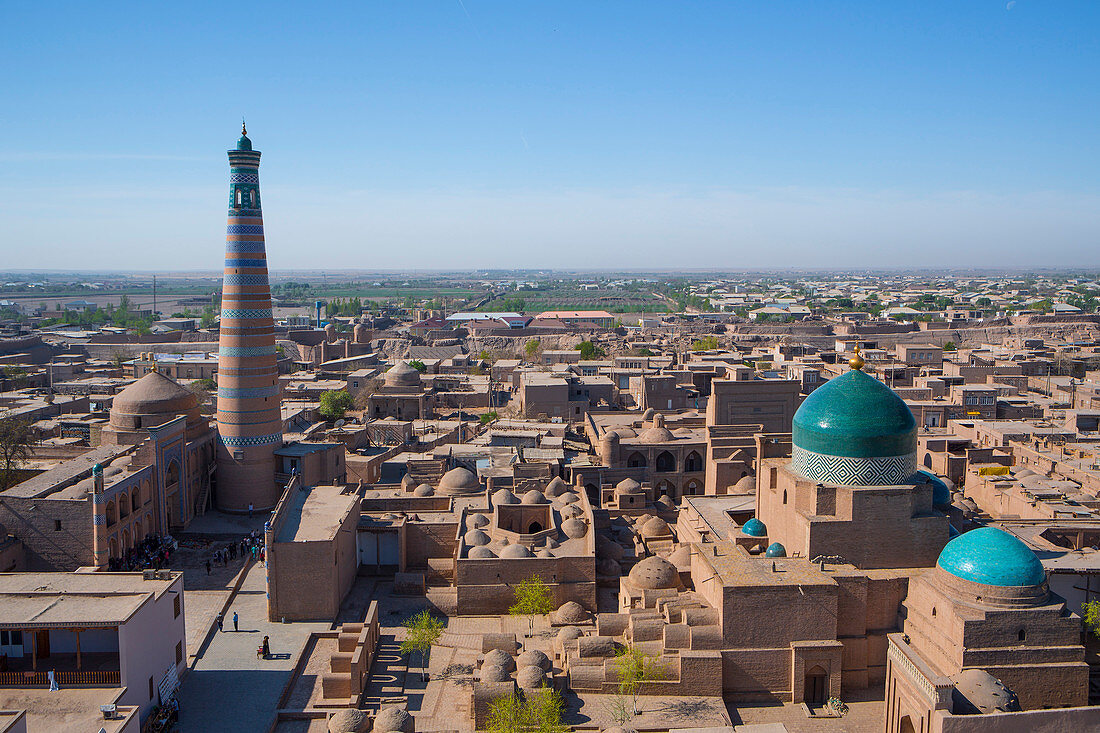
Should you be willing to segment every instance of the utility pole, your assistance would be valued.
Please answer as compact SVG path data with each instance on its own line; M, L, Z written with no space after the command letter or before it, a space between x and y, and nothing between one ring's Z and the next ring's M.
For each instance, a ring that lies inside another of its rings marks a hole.
M157 314L156 281L155 273L152 277L152 294L153 304L152 311L155 318Z

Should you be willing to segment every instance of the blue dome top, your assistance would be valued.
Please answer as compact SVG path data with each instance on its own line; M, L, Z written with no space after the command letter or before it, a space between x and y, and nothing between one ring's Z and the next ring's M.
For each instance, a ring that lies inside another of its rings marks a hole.
M925 470L919 470L919 473L928 478L933 487L933 506L943 506L951 503L951 490L941 478L930 472Z
M916 449L916 422L910 409L898 395L880 381L856 368L830 380L810 394L794 414L792 436L794 445L807 451L833 456L864 458L887 457L913 454Z
M768 546L765 552L765 557L774 558L787 556L785 548L782 544L775 542Z
M754 537L767 537L767 529L764 523L755 517L752 517L742 526L741 531L746 535Z
M962 534L948 542L939 556L937 565L955 577L986 585L1008 587L1041 585L1047 579L1042 564L1033 552L1021 541L1009 533L993 527L981 527Z
M240 138L238 139L236 149L244 151L249 151L253 150L251 141L247 136L247 130L242 119L242 133Z

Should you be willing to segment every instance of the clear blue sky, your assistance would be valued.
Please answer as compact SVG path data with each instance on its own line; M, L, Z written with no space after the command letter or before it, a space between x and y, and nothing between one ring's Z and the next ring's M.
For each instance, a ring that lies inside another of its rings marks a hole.
M225 151L236 139L243 114L259 151L269 256L273 268L615 267L950 266L1100 266L1100 83L1100 2L950 2L463 2L16 3L0 4L0 268L218 269L228 187Z

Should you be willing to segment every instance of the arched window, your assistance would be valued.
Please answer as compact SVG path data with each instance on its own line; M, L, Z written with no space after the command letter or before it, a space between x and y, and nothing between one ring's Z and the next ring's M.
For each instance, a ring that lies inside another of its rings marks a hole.
M171 487L174 485L179 483L180 475L180 469L178 461L173 460L169 464L165 474L165 483L166 487Z
M931 615L933 618L937 616L937 609L934 607L932 607L931 611Z
M655 470L658 472L671 472L676 470L676 461L674 456L668 451L663 451L657 456L655 464Z
M135 487L131 495L131 509L135 511L139 509L140 505L140 493L141 495L140 487Z
M699 492L699 485L697 481L691 480L685 485L684 494L687 495L697 495Z
M1025 641L1026 635L1025 630L1021 628L1018 632L1018 641L1022 642Z
M109 501L106 508L107 526L115 524L118 520L116 505L114 501Z
M697 472L703 470L703 462L699 453L695 451L691 451L685 459L684 472Z
M128 516L130 511L130 504L126 493L122 492L119 497L118 501L119 513L119 518L124 518Z
M253 190L249 192L250 205L254 206L256 202L256 195L254 190Z
M628 457L627 466L631 468L644 468L648 465L645 456L639 452L634 452Z
M782 502L785 506L788 502L787 492L785 489L783 492L782 498Z
M236 192L236 205L239 206L242 204L242 194L241 190L238 189Z

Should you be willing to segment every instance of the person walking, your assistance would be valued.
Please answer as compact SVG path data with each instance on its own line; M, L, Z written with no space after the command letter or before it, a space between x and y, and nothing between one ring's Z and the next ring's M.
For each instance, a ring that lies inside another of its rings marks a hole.
M223 631L224 613L218 613L216 617L216 621L218 628L219 632Z
M250 502L248 505L248 514L249 518L251 518L253 514L253 504Z
M263 638L261 647L262 655L264 659L268 658L270 654L269 637L265 635Z
M209 558L206 561L206 572L208 576L211 574L211 562Z
M234 611L233 616L233 626L235 632L239 631L239 620L238 613Z

